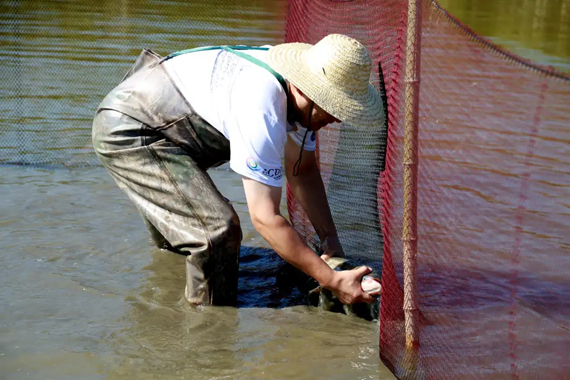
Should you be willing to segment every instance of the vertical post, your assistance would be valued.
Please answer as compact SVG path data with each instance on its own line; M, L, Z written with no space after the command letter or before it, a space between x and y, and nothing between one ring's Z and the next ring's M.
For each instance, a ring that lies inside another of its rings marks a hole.
M418 156L418 121L420 78L421 28L421 16L422 0L408 0L408 19L406 57L405 88L405 127L404 150L404 194L403 235L404 283L404 307L406 342L407 347L419 347L419 313L417 295L417 182Z

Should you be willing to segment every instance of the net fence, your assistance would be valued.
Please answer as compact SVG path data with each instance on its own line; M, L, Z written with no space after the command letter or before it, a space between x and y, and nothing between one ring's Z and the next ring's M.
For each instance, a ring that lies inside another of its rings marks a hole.
M108 92L114 88L132 65L143 48L149 48L162 55L191 47L226 44L273 45L283 41L287 0L195 0L190 2L182 0L104 0L93 2L88 0L66 1L48 0L39 2L32 0L14 0L0 3L0 54L2 58L0 96L0 164L27 165L57 167L79 167L99 165L91 144L91 126L97 107Z
M318 136L320 165L346 254L383 262L380 332L380 356L399 378L566 378L570 373L570 365L566 359L570 348L570 257L569 252L570 196L570 78L564 74L528 62L498 48L462 24L433 1L423 2L421 29L421 79L418 145L406 148L418 150L417 190L412 194L404 193L404 144L407 1L315 1L291 0L287 28L287 40L314 43L330 32L344 33L360 39L381 63L387 88L389 124L386 169L381 172L377 131L358 131L344 125L322 130ZM405 196L417 195L417 259L417 286L420 314L420 349L406 349L403 290L404 282L403 233ZM293 199L289 199L290 216L309 242L315 242L315 235Z

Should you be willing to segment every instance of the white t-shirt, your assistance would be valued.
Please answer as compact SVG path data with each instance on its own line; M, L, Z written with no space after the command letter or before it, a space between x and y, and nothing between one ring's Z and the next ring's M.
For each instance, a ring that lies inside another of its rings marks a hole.
M239 174L271 186L281 187L283 174L282 161L283 153L288 134L300 147L306 130L298 124L296 132L287 122L287 100L285 91L277 79L269 71L234 54L223 50L207 50L179 55L167 60L163 64L184 96L198 114L227 138L230 142L230 167ZM316 138L314 132L309 131L304 146L305 150L314 151L316 147ZM240 50L265 62L266 50Z

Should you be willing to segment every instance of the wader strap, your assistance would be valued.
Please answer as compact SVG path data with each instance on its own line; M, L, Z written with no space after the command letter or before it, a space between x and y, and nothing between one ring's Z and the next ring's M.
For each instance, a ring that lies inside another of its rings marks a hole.
M210 46L184 50L173 53L162 59L160 63L175 57L183 54L202 51L215 50L224 50L232 53L240 57L245 59L254 64L265 69L271 73L279 82L282 86L286 94L288 95L288 87L284 78L278 73L274 70L266 63L252 56L242 52L241 50L259 50L266 51L270 48L260 47L251 47L242 45L232 46L227 46Z

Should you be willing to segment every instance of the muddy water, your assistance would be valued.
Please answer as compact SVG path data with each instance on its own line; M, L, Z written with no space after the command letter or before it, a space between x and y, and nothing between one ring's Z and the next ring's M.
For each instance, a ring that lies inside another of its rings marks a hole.
M181 299L184 280L183 257L153 248L137 212L100 167L61 169L0 166L0 242L0 374L2 379L177 379L306 379L389 379L391 375L378 359L378 324L308 308L292 273L251 227L239 178L229 171L212 171L212 177L240 214L244 233L240 277L239 308L190 309ZM73 1L13 1L0 4L2 26L0 52L3 62L0 113L0 161L45 162L47 157L59 164L89 163L88 125L98 101L116 83L142 47L150 47L163 54L190 46L225 43L272 44L283 40L286 1L152 1L106 0L97 2ZM544 63L567 65L569 54L564 8L561 8L557 46L550 32L529 40L508 31L476 30L520 46L523 55L543 57ZM509 14L472 6L470 2L453 2L467 17L499 25ZM555 19L544 17L540 21L551 30ZM14 132L28 131L24 140ZM541 38L551 46L543 49ZM517 3L506 1L481 3Z
M243 246L240 276L239 307L194 309L186 306L182 298L184 267L181 256L154 248L136 211L102 169L69 170L46 170L4 166L1 170L0 190L3 195L0 236L3 246L0 264L2 275L0 279L0 367L3 379L146 378L150 379L255 378L279 379L318 378L391 378L389 373L379 362L377 350L378 325L357 319L308 308L287 267L272 251L253 247L266 246L247 221L244 197L238 186L240 179L223 171L213 171L212 177L223 189L237 189L229 196L243 221L247 247Z

